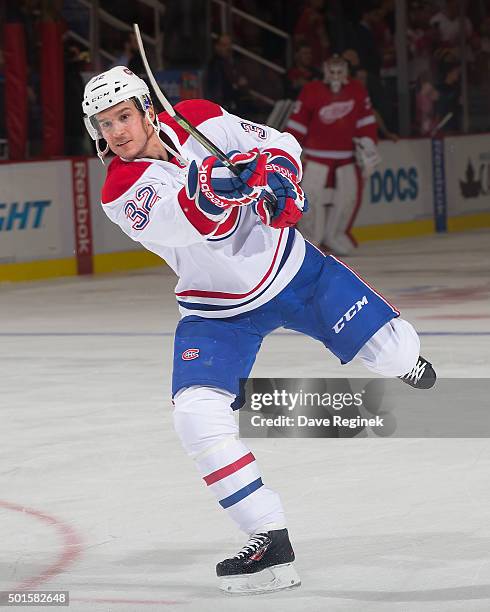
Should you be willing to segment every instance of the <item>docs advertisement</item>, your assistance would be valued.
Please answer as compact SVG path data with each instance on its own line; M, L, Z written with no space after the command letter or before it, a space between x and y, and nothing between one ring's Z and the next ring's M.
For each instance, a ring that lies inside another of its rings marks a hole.
M433 215L432 206L432 179L431 146L429 140L418 140L402 140L397 143L385 142L380 143L379 148L382 160L376 170L366 182L363 193L362 205L356 221L356 226L407 222L424 219L431 219Z

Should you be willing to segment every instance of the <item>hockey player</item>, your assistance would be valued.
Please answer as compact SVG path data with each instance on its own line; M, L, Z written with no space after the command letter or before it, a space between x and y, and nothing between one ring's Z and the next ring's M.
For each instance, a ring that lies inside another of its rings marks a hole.
M359 81L348 78L348 63L337 55L324 62L324 81L315 80L306 84L302 90L285 129L296 137L303 147L304 156L306 161L302 187L307 194L311 209L309 214L301 220L299 227L306 237L323 250L327 250L339 255L348 255L357 244L350 231L360 206L364 179L370 176L380 160L377 150L377 126L367 91Z
M232 115L212 102L194 99L177 104L177 109L223 150L228 151L244 171L236 178L164 112L156 117L146 84L125 67L116 67L91 79L85 87L83 106L85 124L103 161L109 149L114 153L102 191L102 206L107 215L129 236L162 257L180 277L175 292L182 317L175 332L173 390L175 428L185 450L194 461L205 482L231 518L250 538L236 555L217 564L220 588L229 593L253 593L289 588L301 583L293 565L294 556L279 495L264 485L256 459L245 444L237 438L238 430L233 414L239 393L239 379L248 377L264 336L282 326L318 339L344 363L358 357L370 371L402 379L414 387L427 388L435 383L435 374L430 364L419 355L419 338L411 325L400 318L397 310L337 258L324 256L292 227L306 209L306 200L298 183L301 179L300 146L292 136ZM265 189L277 196L277 209L270 215L263 202ZM352 306L360 298L365 305L352 317Z

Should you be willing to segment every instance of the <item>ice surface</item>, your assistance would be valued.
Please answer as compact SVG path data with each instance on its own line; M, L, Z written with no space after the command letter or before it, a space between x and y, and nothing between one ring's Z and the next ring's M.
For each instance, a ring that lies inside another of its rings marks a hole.
M295 591L251 598L230 598L217 592L214 564L243 546L244 540L205 488L173 432L169 397L173 332L178 316L172 292L176 280L166 267L136 273L0 286L0 376L0 589L29 588L70 590L72 611L229 611L269 610L274 611L471 611L490 610L490 445L487 439L265 439L251 442L269 486L279 491L286 509L303 586ZM402 316L415 323L422 335L423 354L435 364L440 377L490 377L490 232L476 232L363 245L349 262L403 311ZM252 375L277 377L367 376L361 365L341 366L318 342L284 331L267 338Z

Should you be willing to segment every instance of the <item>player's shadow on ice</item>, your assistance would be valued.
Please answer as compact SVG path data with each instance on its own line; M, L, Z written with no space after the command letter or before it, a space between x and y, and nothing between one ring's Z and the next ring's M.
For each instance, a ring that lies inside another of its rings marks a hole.
M441 575L441 581L450 578L453 583L457 580L457 576L464 575L460 564L466 562L476 564L487 563L490 538L479 537L465 532L421 532L412 534L398 533L332 538L310 541L301 540L296 544L297 567L302 578L303 594L318 597L383 602L410 602L490 600L490 584L465 585L436 588L423 588L407 590L389 590L391 581L397 581L404 572L416 582L417 569L424 580L424 584L431 579L431 572L434 571L433 585ZM373 585L385 584L378 589L335 589L335 582L340 578L343 587L347 581L355 586L356 574L362 577L363 586L373 575ZM482 572L481 582L487 582L489 577ZM319 575L326 588L318 588ZM345 567L345 576L339 571ZM335 572L336 579L329 578Z
M190 566L203 567L203 564L211 564L214 570L214 565L221 560L216 544L203 545L198 547L177 547L174 542L171 546L167 546L162 542L160 547L149 550L144 550L136 551L122 559L117 559L117 564L121 566L144 568L160 568L166 572L182 572L182 568L189 568Z
M410 602L449 601L490 600L490 584L482 585L464 586L433 589L427 589L404 591L379 591L353 590L345 591L341 590L335 591L328 590L322 591L308 591L309 595L341 599L347 599L363 601L380 602L390 602L395 603Z

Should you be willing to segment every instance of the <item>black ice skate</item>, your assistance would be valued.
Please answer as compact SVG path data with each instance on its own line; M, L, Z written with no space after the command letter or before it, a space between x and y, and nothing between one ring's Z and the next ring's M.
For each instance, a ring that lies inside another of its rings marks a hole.
M217 564L216 568L217 576L221 579L219 588L227 594L255 594L275 591L300 586L301 582L293 564L295 557L289 538L287 529L281 529L252 535L246 545L232 558L227 559Z
M436 373L431 364L420 355L416 364L409 373L399 377L405 383L415 388L426 389L433 387L436 381Z

